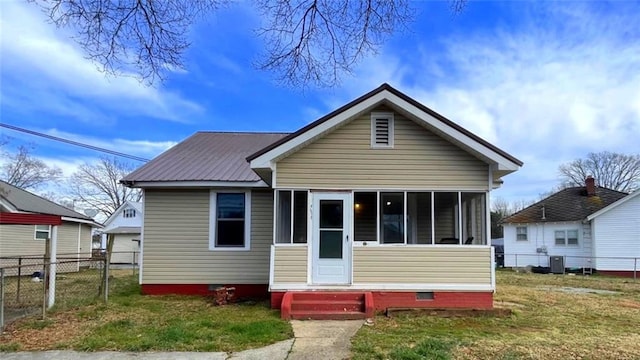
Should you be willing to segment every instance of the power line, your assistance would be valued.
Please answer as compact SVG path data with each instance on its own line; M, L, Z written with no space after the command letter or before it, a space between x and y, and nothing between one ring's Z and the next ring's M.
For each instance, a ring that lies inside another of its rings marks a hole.
M2 127L21 132L36 136L42 137L47 139L61 142L85 148L100 152L131 159L142 162L147 162L151 160L144 158L119 152L95 146L67 139L46 134L7 124L0 123L0 127Z

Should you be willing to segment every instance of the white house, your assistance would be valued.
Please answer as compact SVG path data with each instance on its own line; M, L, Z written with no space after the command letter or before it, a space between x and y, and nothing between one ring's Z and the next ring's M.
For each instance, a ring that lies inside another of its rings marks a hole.
M102 248L106 248L107 234L114 234L114 242L111 259L111 263L115 263L130 264L137 263L140 246L140 240L141 228L143 220L143 204L139 202L127 201L122 205L108 218L104 224L104 231L102 237Z
M595 267L612 273L619 272L627 272L633 268L640 272L640 190L635 192L612 204L588 216L587 219L591 224L593 240L592 245L593 251L599 257L594 259ZM630 258L625 260L616 259L620 256Z
M595 185L595 179L587 177L584 187L573 187L562 190L502 220L504 231L505 267L537 266L550 267L550 257L559 256L563 257L565 267L597 269L601 273L621 273L632 274L634 270L640 268L640 199L637 192L631 195Z

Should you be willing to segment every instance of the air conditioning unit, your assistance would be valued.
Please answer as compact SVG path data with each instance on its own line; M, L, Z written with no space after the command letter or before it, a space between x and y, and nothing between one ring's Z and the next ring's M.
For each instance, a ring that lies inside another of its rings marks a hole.
M550 268L550 272L554 274L564 274L565 272L564 257L562 256L550 256L549 259Z

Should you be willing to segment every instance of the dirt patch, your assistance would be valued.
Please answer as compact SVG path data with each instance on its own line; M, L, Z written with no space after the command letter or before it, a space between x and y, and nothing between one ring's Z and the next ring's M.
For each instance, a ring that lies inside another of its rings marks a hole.
M505 308L498 308L482 310L472 309L431 309L409 308L389 308L386 313L387 317L392 317L400 315L429 316L434 316L446 318L473 317L509 317L512 313L511 309Z
M87 329L86 323L81 323L73 313L61 313L44 320L36 320L32 318L19 320L8 326L0 336L0 344L4 344L19 343L21 351L33 351L48 350L56 347L56 344L67 343L84 333Z

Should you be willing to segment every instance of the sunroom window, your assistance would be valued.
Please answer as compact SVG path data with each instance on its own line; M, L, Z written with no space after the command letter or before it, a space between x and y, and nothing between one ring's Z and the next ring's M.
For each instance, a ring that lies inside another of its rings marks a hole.
M284 244L291 243L307 243L307 223L308 195L306 191L277 190L276 209L276 243Z
M383 244L441 244L482 245L486 244L486 194L469 192L354 192L354 236L356 242L371 241Z

